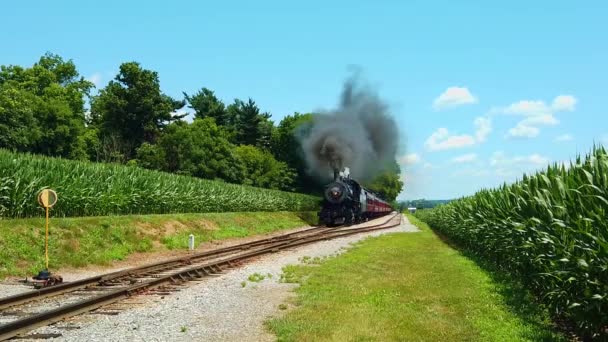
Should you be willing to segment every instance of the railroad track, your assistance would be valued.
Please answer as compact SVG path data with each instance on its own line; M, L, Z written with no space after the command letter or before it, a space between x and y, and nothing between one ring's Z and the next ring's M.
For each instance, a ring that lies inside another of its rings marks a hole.
M335 238L394 227L401 224L401 214L395 214L381 223L370 226L354 228L337 228L315 227L301 231L222 248L110 273L19 294L0 299L0 316L10 316L11 312L25 316L0 326L0 342L23 334L36 328L52 324L73 316L92 311L132 296L159 288L165 285L175 285L220 273L226 269L237 267L243 262L258 256L289 248ZM43 303L54 308L44 311L25 314L18 308L54 299L55 303ZM71 295L77 295L77 300L69 299Z

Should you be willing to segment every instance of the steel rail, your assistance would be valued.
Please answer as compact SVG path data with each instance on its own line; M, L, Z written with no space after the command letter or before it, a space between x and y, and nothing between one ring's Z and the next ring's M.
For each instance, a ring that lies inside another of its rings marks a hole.
M303 234L313 232L323 228L328 229L324 227L315 227L309 229L245 243L221 248L190 255L173 258L167 260L109 273L99 275L40 289L0 298L0 310L32 301L54 296L84 288L93 285L125 277L134 276L138 274L152 272L190 263L198 259L206 258L241 250L290 238L295 235Z
M0 341L14 337L41 326L45 326L75 315L94 310L105 305L115 302L143 291L152 289L166 283L175 283L203 277L222 270L222 267L233 267L235 262L250 259L257 256L318 241L332 239L350 235L395 227L401 224L401 217L398 223L384 226L398 215L398 213L383 223L367 227L338 230L327 230L313 235L301 237L294 236L291 238L273 242L269 245L257 249L218 260L194 266L138 284L109 292L71 304L63 306L8 323L0 326Z
M99 275L40 289L0 298L0 311L13 306L74 291L105 282L116 280L120 278L136 276L138 274L159 271L179 265L183 265L188 264L199 259L207 258L223 254L246 249L253 247L287 239L297 235L312 233L322 229L333 230L338 228L328 228L321 226L317 226L312 228L249 242L207 251L191 255L178 257L159 262L144 265L114 272ZM382 223L374 226L382 225L386 223Z

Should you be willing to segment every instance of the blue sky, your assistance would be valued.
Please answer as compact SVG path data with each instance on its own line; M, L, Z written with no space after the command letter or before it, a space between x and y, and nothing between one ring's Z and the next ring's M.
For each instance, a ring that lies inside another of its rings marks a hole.
M450 198L470 194L481 188L511 181L550 162L562 162L590 150L594 141L608 143L608 117L605 108L608 96L608 1L504 1L492 4L480 1L222 1L174 1L170 2L107 1L91 3L80 1L22 1L0 5L0 64L32 65L46 50L74 60L82 74L102 87L112 78L121 62L134 60L159 73L163 92L179 98L183 90L191 93L204 86L213 89L224 100L252 97L263 109L271 112L277 121L287 114L334 107L350 66L359 65L369 83L389 105L402 133L400 156L406 187L400 198Z

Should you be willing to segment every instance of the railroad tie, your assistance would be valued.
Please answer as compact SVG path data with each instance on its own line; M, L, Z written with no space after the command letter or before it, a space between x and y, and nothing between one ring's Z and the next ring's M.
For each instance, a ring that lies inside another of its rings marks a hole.
M59 333L36 333L38 334L22 335L14 337L14 339L52 339L63 336Z

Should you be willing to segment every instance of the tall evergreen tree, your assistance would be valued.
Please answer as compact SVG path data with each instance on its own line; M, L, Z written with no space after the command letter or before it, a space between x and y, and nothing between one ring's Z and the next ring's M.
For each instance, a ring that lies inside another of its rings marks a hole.
M272 140L273 131L275 130L274 121L270 120L271 114L267 112L261 113L261 119L258 125L258 137L256 142L256 146L264 150L269 151L271 150Z
M195 94L191 96L184 92L185 98L189 104L189 107L195 111L195 118L199 118L203 119L208 117L213 118L218 126L227 126L229 123L229 118L224 103L216 97L213 91L207 88L203 88Z
M259 108L251 98L249 98L247 103L242 102L238 112L239 116L237 122L237 137L236 137L238 144L255 146L257 143L260 136L260 123L262 119Z

